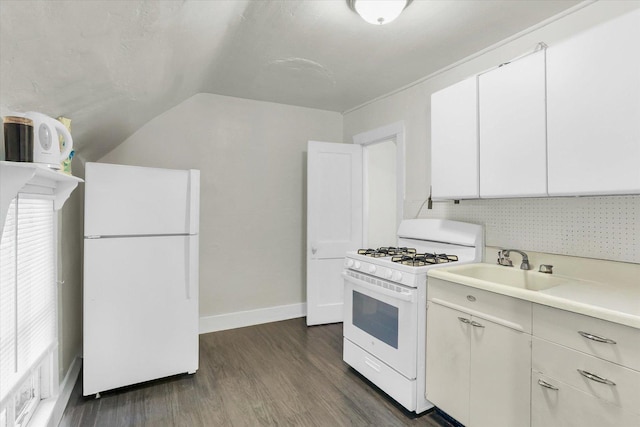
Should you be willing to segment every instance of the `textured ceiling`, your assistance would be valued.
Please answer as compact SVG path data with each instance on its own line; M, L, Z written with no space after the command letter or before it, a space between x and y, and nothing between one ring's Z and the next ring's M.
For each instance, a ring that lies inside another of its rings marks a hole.
M87 159L94 160L107 153L146 122L196 93L206 92L342 112L408 84L575 5L580 1L561 0L454 1L414 0L397 20L387 26L374 26L366 23L348 8L346 0L156 1L125 0L23 1L0 0L0 112L35 110L54 116L64 115L73 119L73 132L76 149Z

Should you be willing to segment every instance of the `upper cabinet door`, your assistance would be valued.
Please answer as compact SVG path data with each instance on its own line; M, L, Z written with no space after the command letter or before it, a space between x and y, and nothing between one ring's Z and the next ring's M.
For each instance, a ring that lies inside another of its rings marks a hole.
M548 49L548 142L549 164L549 195L562 195L636 194L640 192L640 9L595 27Z
M431 97L431 177L433 198L440 199L463 199L479 197L478 131L477 77L474 76L435 93Z
M547 195L545 75L545 51L542 50L490 71L479 76L479 128L480 150L480 197L530 197Z

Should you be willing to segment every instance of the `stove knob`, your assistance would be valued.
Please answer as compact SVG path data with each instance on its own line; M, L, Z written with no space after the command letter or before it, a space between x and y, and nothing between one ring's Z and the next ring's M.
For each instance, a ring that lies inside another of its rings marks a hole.
M385 272L385 278L390 279L391 279L393 274L392 270L388 269Z
M371 274L375 273L377 269L375 265L370 265L368 270Z
M392 278L392 280L399 282L401 281L403 276L402 273L398 272L394 272Z
M358 261L355 261L354 266L355 269L360 269L361 265L362 264Z
M350 268L351 267L354 265L354 261L352 259L348 259L346 262L346 266Z

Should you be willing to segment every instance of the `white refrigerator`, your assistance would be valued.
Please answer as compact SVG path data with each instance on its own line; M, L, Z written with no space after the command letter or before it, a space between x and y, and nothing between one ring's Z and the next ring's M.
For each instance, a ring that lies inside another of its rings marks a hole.
M182 373L194 373L198 368L199 192L199 171L162 169L87 162L85 172L83 347L83 392L85 396L129 385Z

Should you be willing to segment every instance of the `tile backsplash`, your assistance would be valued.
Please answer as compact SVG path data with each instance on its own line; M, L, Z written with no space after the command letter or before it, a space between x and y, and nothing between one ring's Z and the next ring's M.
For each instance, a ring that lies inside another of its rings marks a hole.
M541 252L635 263L640 263L640 196L604 196L602 197L574 197L552 198L463 200L457 205L452 202L433 202L433 210L428 210L425 204L418 217L423 218L443 218L485 225L486 246L506 247ZM415 216L424 201L406 201L405 206L405 218L411 218Z

